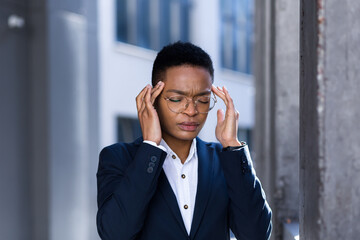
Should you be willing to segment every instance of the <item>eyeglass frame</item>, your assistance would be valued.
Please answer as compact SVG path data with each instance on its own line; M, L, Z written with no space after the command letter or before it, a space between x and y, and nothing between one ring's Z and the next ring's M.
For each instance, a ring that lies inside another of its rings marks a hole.
M194 104L195 109L197 113L202 114L206 114L210 112L215 106L217 102L217 99L215 94L213 93L213 97L210 95L210 98L213 98L214 101L214 106L211 108L206 112L199 112L197 108L197 104L198 100L194 100L195 97L192 97L191 100ZM186 99L187 103L186 102L185 107L181 112L177 112L173 110L169 107L169 103L170 97L162 97L167 101L167 105L169 109L169 110L175 113L180 114L184 112L188 107L190 103L190 102L189 98L180 94L182 96ZM211 94L212 92L210 93Z

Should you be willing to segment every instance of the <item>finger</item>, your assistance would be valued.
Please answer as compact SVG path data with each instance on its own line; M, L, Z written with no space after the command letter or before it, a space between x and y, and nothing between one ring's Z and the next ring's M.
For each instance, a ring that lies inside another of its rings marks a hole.
M217 87L217 88L221 94L225 95L223 88L225 87L222 88L218 86Z
M151 94L153 94L160 86L164 84L162 81L159 81L152 89Z
M218 87L213 86L212 89L215 94L220 97L223 96L225 99L225 94L221 88L217 86Z
M224 86L223 87L223 92L225 95L226 96L230 96L230 95L227 88Z
M222 123L224 120L225 119L224 112L222 109L218 109L217 114L217 123L218 125Z
M230 110L235 112L235 108L234 105L233 100L230 95L226 87L224 85L223 89L225 94L225 98L226 98L228 103L227 108Z
M136 98L136 103L138 111L141 107L142 102L145 94L146 93L148 88L149 88L149 85L148 85L144 87L141 92L140 92Z
M224 93L222 88L218 86L217 87L217 88L220 92Z
M144 98L144 102L146 106L147 109L148 107L148 111L149 110L154 107L153 106L151 103L151 89L149 88Z
M148 83L141 91L136 98L138 100L139 99L140 101L146 92L148 87L149 89L150 85Z
M151 93L152 95L159 87L159 81L153 88L152 86Z
M225 94L222 93L222 91L221 93L219 89L214 87L213 90L214 93L223 100L226 106L227 106L228 102L227 104L227 100Z
M143 98L142 99L142 106L141 110L143 111L146 107L146 101L148 96L150 96L152 87L149 85L148 84L148 88L147 88L145 93L144 94Z
M217 92L215 93L225 95L223 91L219 86L215 87L213 84L212 87L213 92Z
M224 97L225 95L225 93L223 88L225 87L222 88L218 86L217 89L220 95L221 93Z
M159 81L156 88L155 89L151 94L151 104L155 104L154 103L156 99L161 93L164 88L164 84L165 85L163 82Z
M150 92L150 88L147 88L142 99L141 100L139 111L138 110L139 115L143 115L141 114L143 113L146 106L145 101L145 97L148 92L149 90Z

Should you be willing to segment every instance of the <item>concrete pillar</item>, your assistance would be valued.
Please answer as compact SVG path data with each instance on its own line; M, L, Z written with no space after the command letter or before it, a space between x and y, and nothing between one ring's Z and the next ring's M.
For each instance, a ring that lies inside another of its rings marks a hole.
M30 155L30 168L26 169L30 174L29 182L31 183L28 206L31 208L31 235L26 238L33 240L45 240L49 239L49 228L50 224L49 217L50 192L49 159L50 134L49 121L49 95L51 94L48 90L49 84L48 74L49 70L48 51L48 28L46 0L30 0L28 6L28 20L26 24L29 35L29 55L28 62L30 71L27 79L30 85L28 91L30 95L29 101L30 105L29 112L29 124L30 138L28 143L31 150Z
M50 184L49 188L50 202L49 206L50 216L50 239L55 240L69 239L78 240L98 239L95 222L96 204L96 186L95 177L98 160L98 119L98 89L97 78L98 74L96 20L96 1L68 1L48 0L49 62L49 127L50 131L49 140L49 168Z
M16 18L25 20L27 13L27 3L23 0L13 1L0 1L0 107L0 238L4 239L25 240L31 233L31 210L26 200L30 193L29 173L27 170L30 166L29 156L30 152L29 95L28 89L30 85L28 79L28 44L29 36L25 26L8 25L8 19L12 16Z
M0 171L0 238L16 240L50 240L62 239L91 240L98 239L95 222L96 207L96 173L99 149L98 138L98 106L97 9L97 1L23 0L0 1L0 18L6 20L1 22L0 31L0 70L1 74L0 101L0 148L1 152ZM12 14L23 18L25 24L20 27L8 27L7 20Z
M300 150L300 192L300 221L301 225L300 234L301 239L358 239L360 235L360 157L360 135L358 122L360 118L360 83L359 79L360 71L360 15L360 2L356 0L339 1L333 0L325 0L313 1L301 0L301 40L300 103L301 107L300 114Z
M295 1L265 1L257 0L255 4L255 55L254 70L256 94L254 141L255 152L254 159L271 207L274 213L273 217L274 229L272 239L282 239L283 231L283 223L298 222L299 188L299 81L299 3Z

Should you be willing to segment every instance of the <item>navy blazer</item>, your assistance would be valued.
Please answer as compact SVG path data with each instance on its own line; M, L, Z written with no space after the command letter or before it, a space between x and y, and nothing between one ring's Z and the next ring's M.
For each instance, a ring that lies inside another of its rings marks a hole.
M194 212L190 235L186 231L175 195L162 168L163 163L167 154L163 150L143 142L143 138L138 138L134 143L118 143L105 148L101 151L97 175L98 193L98 202L97 225L99 236L104 240L229 240L229 229L231 229L238 240L247 239L253 240L268 239L271 232L271 211L265 199L265 195L254 170L247 146L235 151L222 151L222 146L217 143L206 143L197 137L198 171L198 182Z

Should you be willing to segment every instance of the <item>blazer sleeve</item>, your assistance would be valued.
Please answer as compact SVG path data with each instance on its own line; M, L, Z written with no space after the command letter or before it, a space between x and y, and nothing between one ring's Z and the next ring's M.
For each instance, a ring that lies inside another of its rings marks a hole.
M237 239L260 240L269 239L272 228L271 217L272 219L272 212L266 200L265 194L262 188L259 180L256 175L249 152L248 146L247 146L235 151L228 151L220 152L220 159L227 185L229 197L230 197L229 210L229 221L230 227Z
M125 240L135 239L141 230L146 216L149 203L156 190L158 178L161 172L166 153L162 150L146 143L141 143L137 149L133 148L134 153L131 153L125 144L118 144L107 147L101 151L99 159L99 165L97 174L98 196L97 229L102 240L116 240L120 239Z

